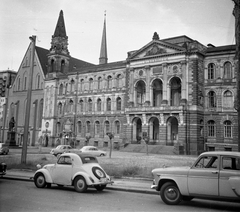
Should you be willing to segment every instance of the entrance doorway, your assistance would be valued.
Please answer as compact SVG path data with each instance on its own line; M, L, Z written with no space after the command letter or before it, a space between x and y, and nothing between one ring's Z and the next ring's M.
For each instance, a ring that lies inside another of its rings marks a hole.
M149 124L149 139L156 142L157 141L159 140L159 122L158 118L154 117L150 119Z
M135 118L133 121L133 141L138 141L138 138L141 137L142 137L142 120L139 118Z

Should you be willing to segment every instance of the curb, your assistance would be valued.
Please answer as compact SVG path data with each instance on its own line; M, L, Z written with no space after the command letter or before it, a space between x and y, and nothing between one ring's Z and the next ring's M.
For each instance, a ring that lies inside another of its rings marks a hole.
M126 192L139 193L145 194L158 195L158 192L157 191L145 190L129 188L113 187L115 186L110 187L108 185L105 189L109 190L113 190ZM15 180L29 182L33 182L33 177L28 178L23 176L16 176L18 177L9 175L7 176L5 175L0 178L0 179L3 178L1 179L11 180Z

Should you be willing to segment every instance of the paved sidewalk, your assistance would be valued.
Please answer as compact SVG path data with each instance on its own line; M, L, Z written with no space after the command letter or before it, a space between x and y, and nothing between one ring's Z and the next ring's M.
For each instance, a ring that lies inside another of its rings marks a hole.
M131 192L141 193L150 194L158 194L158 192L150 188L152 184L152 181L149 179L126 178L120 178L122 179L117 178L113 178L114 183L112 185L108 185L105 189L122 191ZM27 170L23 170L11 169L9 170L7 170L7 174L3 176L3 179L16 180L29 181L33 181L34 171Z

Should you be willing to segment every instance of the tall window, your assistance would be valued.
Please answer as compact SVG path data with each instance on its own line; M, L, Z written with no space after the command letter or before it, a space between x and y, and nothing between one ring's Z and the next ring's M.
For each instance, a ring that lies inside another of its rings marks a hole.
M162 99L162 81L158 79L157 79L155 80L154 80L152 84L153 94L153 105L154 107L159 106L161 105Z
M203 136L204 124L203 120L200 120L200 136L202 137Z
M216 108L216 95L214 91L210 91L208 94L208 104L209 108Z
M115 121L115 132L116 134L120 134L120 122L119 121Z
M24 90L27 90L27 77L25 75L24 80Z
M101 122L97 121L95 123L95 133L96 135L100 134L100 123Z
M84 79L81 79L80 84L80 91L84 91Z
M121 110L121 106L122 102L121 104L121 98L119 96L116 101L117 107L116 108L118 111Z
M90 133L91 131L91 126L90 121L87 121L86 124L86 133Z
M215 132L216 134L216 129L215 122L212 120L210 120L210 122L209 120L207 124L208 128L208 137L215 137L216 136Z
M84 105L82 98L79 102L80 110L80 112L83 112L84 110L83 111Z
M223 107L226 108L233 108L234 104L233 106L233 95L231 91L228 90L224 92L223 97Z
M89 99L88 102L88 111L91 112L92 110L92 99Z
M93 90L93 79L91 77L89 80L89 90Z
M70 92L74 92L75 88L74 90L75 82L72 78L70 85Z
M109 98L107 98L107 111L111 111L111 99Z
M170 83L171 91L171 100L170 102L171 106L179 106L181 98L181 82L179 78L175 77L173 78L172 78Z
M112 87L112 78L113 77L109 76L107 78L107 89L113 88Z
M52 58L51 63L51 68L50 72L54 72L54 60Z
M101 103L102 105L101 99L98 99L97 102L97 111L101 111Z
M141 107L141 105L142 107L145 101L146 89L145 83L143 81L139 81L136 86L135 90L136 94L136 96L137 100L136 98L137 105Z
M81 121L78 121L77 124L77 131L79 134L82 133L82 125Z
M230 62L226 62L225 64L224 62L224 71L223 78L226 79L231 79L232 77L232 64Z
M56 127L56 132L57 134L61 132L61 128L60 130L61 125L60 122L57 122Z
M214 63L210 63L208 66L208 79L215 79L215 73L216 75L215 70L216 72L215 68L216 70L215 65Z
M224 137L227 138L232 138L232 125L231 121L228 120L224 122Z
M62 60L61 63L61 72L64 72L65 62L65 60Z
M63 95L63 84L60 84L59 89L59 95Z
M68 106L68 112L72 113L74 111L73 107L74 109L73 105L74 107L73 102L73 100L70 100Z
M102 78L100 77L98 77L97 88L100 89L101 89L101 84Z
M121 88L122 85L121 80L121 75L119 75L121 74L117 75L116 80L116 86L117 88Z
M18 81L18 85L17 90L20 91L21 80L19 76Z
M61 101L58 105L58 115L61 115L62 113L62 105Z
M107 132L110 132L110 125L109 121L105 121L105 130L104 134L106 135Z
M36 85L36 89L39 89L40 87L40 74L38 74L36 78L36 83L37 81Z
M68 83L66 83L65 88L65 94L67 94L68 90Z
M38 121L38 127L41 128L42 124L43 109L43 99L41 99L39 105Z

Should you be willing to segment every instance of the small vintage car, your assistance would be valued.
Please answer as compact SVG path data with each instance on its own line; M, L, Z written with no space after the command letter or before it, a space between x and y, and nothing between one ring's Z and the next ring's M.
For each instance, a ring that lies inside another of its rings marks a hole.
M52 149L51 149L50 153L55 156L57 156L57 157L63 153L71 152L72 153L79 153L81 152L77 149L72 148L70 145L58 145L56 148Z
M112 184L113 182L111 179L102 168L99 164L96 157L88 154L80 153L79 154L73 153L64 153L59 156L56 164L49 164L44 166L36 171L34 175L34 182L37 188L51 187L51 184L56 184L59 186L73 186L77 192L85 192L88 187L94 187L97 191L103 191L107 184Z
M152 173L154 178L152 188L160 192L160 196L164 203L171 205L175 205L179 203L183 200L188 201L194 198L198 198L215 200L232 201L240 202L240 152L217 151L209 152L202 153L191 167L171 167L159 168L152 170Z
M106 152L98 149L97 147L91 146L85 146L81 148L80 151L81 152L90 154L96 156L101 156L99 157L103 156L106 156Z

